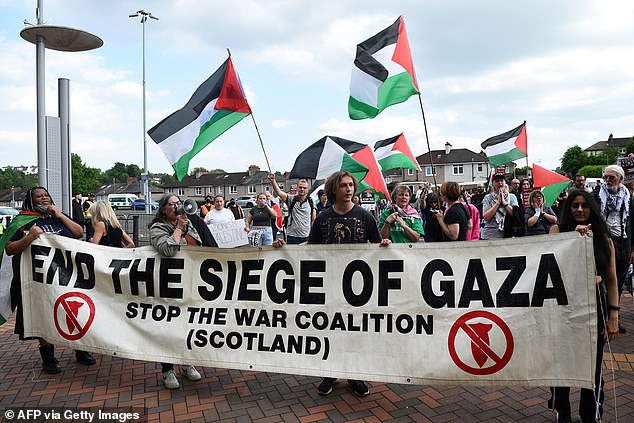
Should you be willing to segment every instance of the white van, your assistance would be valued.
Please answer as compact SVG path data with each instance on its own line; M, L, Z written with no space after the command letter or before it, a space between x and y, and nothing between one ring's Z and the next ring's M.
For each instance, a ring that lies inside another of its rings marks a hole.
M108 200L110 204L113 209L126 208L131 209L134 201L138 199L137 195L131 194L108 194Z

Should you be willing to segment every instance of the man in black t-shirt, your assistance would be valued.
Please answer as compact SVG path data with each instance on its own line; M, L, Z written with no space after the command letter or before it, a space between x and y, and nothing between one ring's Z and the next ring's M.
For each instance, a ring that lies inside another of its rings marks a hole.
M319 214L315 220L308 237L308 244L325 244L370 243L379 243L382 247L390 244L390 239L382 239L374 219L371 214L361 207L353 203L352 199L358 187L358 182L351 173L344 171L339 171L330 176L327 181L325 188L329 201L333 206ZM347 380L356 395L364 396L369 394L369 387L365 382L358 380ZM321 396L330 394L337 378L324 378L318 388L318 392ZM274 245L279 246L283 245L283 240L277 240Z

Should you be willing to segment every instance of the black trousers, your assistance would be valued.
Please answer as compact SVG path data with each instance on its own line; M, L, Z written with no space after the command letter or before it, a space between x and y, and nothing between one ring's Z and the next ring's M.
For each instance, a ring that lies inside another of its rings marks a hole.
M597 305L597 322L598 330L596 342L597 346L595 375L594 380L594 389L582 388L580 393L579 414L583 423L590 422L596 422L597 412L599 418L603 413L603 408L604 392L603 394L604 380L602 375L603 351L606 340L606 334L604 322L608 317L606 291L603 284L598 284L596 297ZM571 416L571 409L569 399L570 387L551 387L551 397L548 403L549 407L554 409L559 413L566 416Z

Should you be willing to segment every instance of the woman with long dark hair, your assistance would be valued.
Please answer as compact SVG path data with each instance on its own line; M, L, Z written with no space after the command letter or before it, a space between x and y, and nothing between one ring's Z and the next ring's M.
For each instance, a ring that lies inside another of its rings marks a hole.
M178 209L183 206L179 198L175 195L168 193L163 195L159 201L159 206L156 212L155 216L150 225L150 242L160 255L168 257L172 257L177 254L181 246L188 245L201 245L201 239L197 231L190 222L187 214ZM164 386L169 389L177 389L180 385L173 369L173 364L169 363L161 363ZM193 365L181 366L181 371L186 378L192 381L201 380L201 375ZM196 215L195 219L200 219Z
M618 292L616 278L615 251L608 228L592 195L584 191L574 190L568 197L563 206L560 224L551 226L550 233L578 231L582 236L592 236L594 250L596 270L597 324L598 328L596 366L595 375L595 389L581 389L579 412L582 422L596 422L596 416L602 416L603 391L602 362L607 328L607 336L611 341L618 333ZM571 412L569 400L570 387L551 387L552 396L548 404L558 412L558 422L571 422Z
M35 240L43 233L51 233L62 236L79 239L83 234L83 227L73 221L56 206L46 188L37 186L26 192L21 213L12 220L0 242L0 246L5 249L7 255L13 256L13 278L11 284L11 308L16 311L16 320L14 332L23 340L33 338L25 338L24 333L22 299L21 293L20 262L21 254ZM61 369L54 353L54 346L42 338L37 338L40 345L39 349L43 363L43 369L46 373L53 374L60 373ZM95 364L95 360L89 352L76 350L76 358L79 363L87 365Z

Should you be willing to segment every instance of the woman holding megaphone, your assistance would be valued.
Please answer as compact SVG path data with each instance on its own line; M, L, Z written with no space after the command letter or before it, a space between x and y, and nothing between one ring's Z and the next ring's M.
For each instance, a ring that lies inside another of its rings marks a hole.
M162 256L172 257L178 253L180 246L189 245L201 245L201 239L199 234L188 219L187 212L191 211L195 212L195 208L187 202L183 204L177 196L168 193L161 197L156 214L150 225L150 243ZM164 386L169 389L177 389L180 385L174 371L174 365L170 363L161 363ZM194 366L181 366L181 373L191 381L201 380L201 376Z

